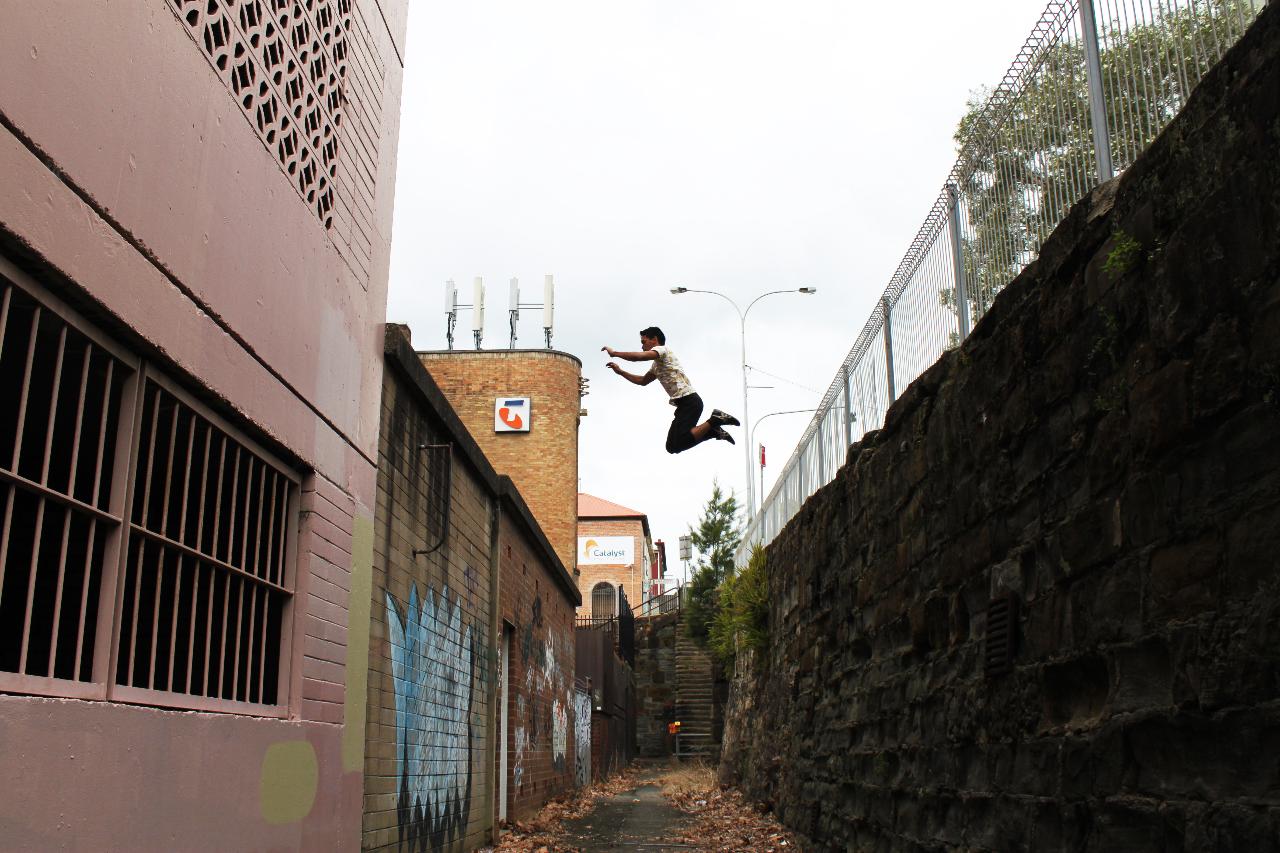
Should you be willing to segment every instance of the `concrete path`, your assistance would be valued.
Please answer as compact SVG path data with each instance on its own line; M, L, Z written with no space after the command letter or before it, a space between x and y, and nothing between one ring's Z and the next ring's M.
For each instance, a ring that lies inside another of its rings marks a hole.
M585 853L659 853L694 849L689 846L668 841L691 819L666 801L657 785L642 784L636 789L600 802L588 816L563 823L565 843L579 848Z

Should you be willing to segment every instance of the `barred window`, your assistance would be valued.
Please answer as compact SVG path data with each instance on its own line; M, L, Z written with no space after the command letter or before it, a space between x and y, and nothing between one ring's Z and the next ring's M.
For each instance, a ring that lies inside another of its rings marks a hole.
M612 585L602 581L593 586L591 599L592 603L592 618L598 619L611 618L617 616L618 608L617 593Z
M0 258L0 428L0 690L275 715L283 713L299 484L299 476L149 365L107 338Z

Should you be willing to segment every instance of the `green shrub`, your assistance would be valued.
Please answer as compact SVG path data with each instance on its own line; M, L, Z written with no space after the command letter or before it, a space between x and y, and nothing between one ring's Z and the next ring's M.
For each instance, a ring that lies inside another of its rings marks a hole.
M725 578L718 590L719 607L710 626L709 645L714 655L727 667L731 667L739 650L764 648L768 639L768 619L769 603L765 551L758 545L753 548L747 567Z

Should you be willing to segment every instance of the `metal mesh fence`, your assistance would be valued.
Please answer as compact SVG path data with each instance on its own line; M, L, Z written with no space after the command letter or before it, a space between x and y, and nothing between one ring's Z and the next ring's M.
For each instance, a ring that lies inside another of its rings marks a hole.
M1243 34L1266 0L1051 0L1001 81L982 104L974 103L957 131L959 156L870 318L839 368L804 434L745 532L735 560L745 566L753 546L770 542L810 495L835 477L849 445L880 426L892 401L946 350L958 345L1004 287L1035 258L1042 243L1074 204L1099 182L1128 167L1182 107L1196 83Z

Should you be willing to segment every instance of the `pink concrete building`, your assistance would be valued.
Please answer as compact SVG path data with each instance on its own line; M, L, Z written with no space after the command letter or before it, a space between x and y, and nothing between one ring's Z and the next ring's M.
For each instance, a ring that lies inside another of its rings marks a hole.
M407 0L44 0L5 4L0 23L0 755L7 782L0 804L0 847L39 850L350 850L360 846L372 555L382 344Z

